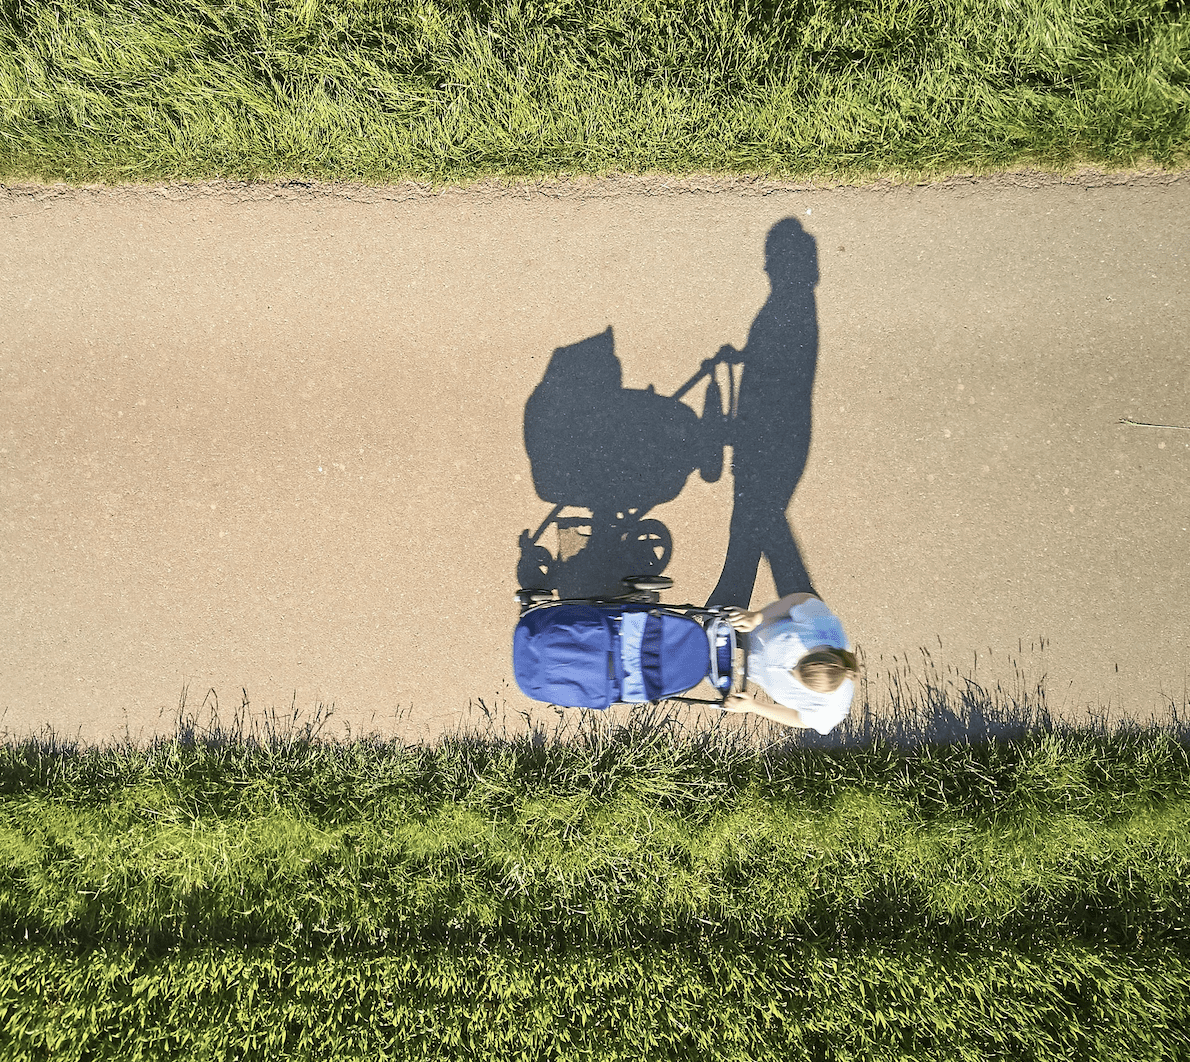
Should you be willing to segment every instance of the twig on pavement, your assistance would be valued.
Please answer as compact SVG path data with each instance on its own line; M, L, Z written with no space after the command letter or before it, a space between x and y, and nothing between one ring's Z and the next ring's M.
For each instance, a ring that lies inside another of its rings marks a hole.
M1135 426L1140 426L1160 428L1168 428L1180 430L1190 430L1190 425L1183 425L1143 422L1126 417L1120 419L1117 423Z

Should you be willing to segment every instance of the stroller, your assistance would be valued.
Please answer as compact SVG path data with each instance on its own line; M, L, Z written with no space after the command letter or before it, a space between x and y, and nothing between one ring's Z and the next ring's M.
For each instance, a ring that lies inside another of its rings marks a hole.
M607 599L556 599L551 591L521 589L516 594L522 610L513 637L514 676L521 691L533 699L565 707L606 708L615 703L643 703L669 699L689 703L722 705L736 680L737 635L718 607L703 608L691 605L661 606L659 591L673 586L673 580L663 576L630 576L622 579L626 593ZM715 700L681 696L706 679L718 694Z

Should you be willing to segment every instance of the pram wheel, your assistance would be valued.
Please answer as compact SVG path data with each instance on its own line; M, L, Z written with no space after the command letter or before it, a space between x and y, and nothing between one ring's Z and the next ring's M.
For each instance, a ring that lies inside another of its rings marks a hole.
M515 598L522 607L528 607L534 605L541 604L553 600L553 595L552 591L541 589L529 589L521 588L516 591Z
M621 581L624 585L633 590L646 591L659 591L671 588L674 584L673 579L665 576L645 576L635 575L623 577Z

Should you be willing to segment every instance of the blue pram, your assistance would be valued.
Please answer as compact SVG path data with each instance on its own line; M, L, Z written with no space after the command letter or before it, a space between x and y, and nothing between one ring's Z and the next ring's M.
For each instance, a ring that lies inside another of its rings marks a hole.
M518 590L522 611L513 638L514 673L518 686L528 697L560 706L603 709L615 703L639 703L673 699L693 703L722 704L735 680L736 635L717 607L703 608L691 605L660 606L658 591L672 586L672 580L662 576L624 578L627 593L618 598L557 600L548 590ZM706 679L719 695L715 700L679 697Z

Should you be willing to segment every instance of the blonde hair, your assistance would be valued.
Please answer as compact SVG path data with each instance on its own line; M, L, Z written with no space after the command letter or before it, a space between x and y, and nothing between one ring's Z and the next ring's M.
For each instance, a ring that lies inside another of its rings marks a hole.
M809 653L801 659L793 670L795 677L811 690L820 693L831 693L838 689L847 678L858 679L858 661L854 654L845 650L833 648Z

